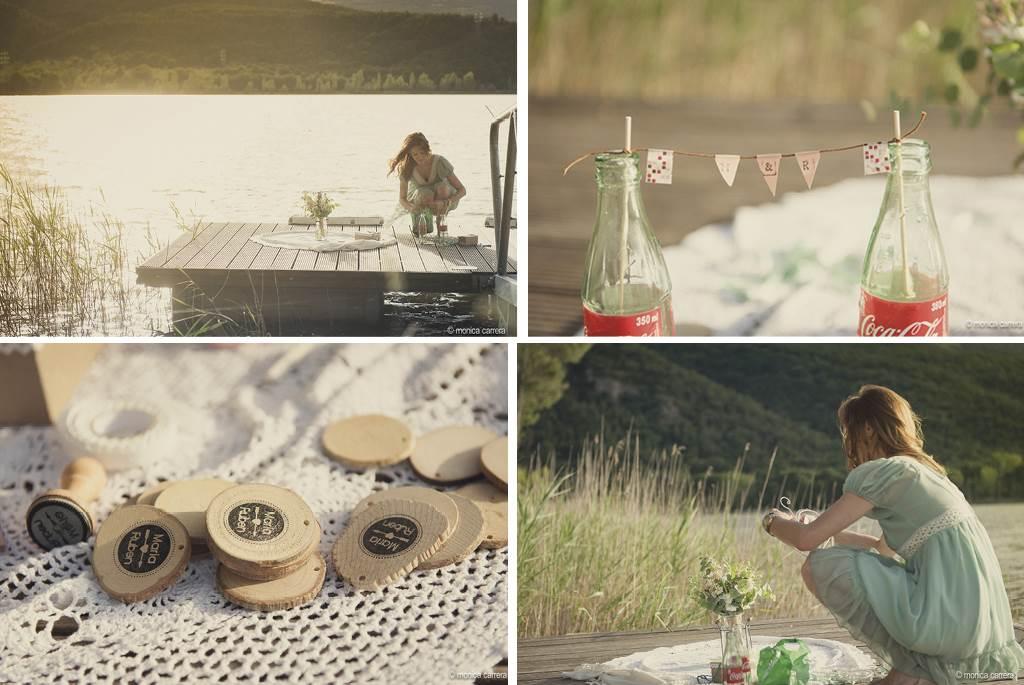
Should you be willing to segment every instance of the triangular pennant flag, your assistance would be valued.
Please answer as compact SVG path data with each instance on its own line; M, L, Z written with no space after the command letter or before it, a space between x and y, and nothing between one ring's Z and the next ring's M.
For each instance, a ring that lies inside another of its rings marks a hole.
M733 185L740 159L739 155L720 155L715 155L715 160L721 175L729 187Z
M779 167L781 159L781 154L756 155L757 163L766 183L774 197L776 193L779 171Z
M820 151L806 151L795 153L796 160L809 190L812 186L821 155Z
M886 173L891 171L891 165L889 157L889 146L885 141L863 144L864 175L868 175L880 173Z
M672 180L673 162L673 152L670 150L648 149L647 156L647 162L645 179L647 183L664 184L671 184Z

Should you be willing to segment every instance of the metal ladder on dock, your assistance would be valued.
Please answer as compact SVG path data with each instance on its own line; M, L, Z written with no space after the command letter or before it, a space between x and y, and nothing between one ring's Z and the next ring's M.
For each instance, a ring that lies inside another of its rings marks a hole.
M512 222L513 196L515 187L517 144L517 109L514 105L493 120L490 126L490 158L493 210L495 237L495 246L497 254L497 275L502 276L507 275L509 241ZM508 132L505 156L505 173L501 174L501 162L499 154L501 125L508 121Z

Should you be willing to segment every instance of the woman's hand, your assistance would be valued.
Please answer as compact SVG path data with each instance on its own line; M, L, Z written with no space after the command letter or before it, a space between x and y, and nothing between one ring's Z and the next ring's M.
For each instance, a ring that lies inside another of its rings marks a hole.
M794 520L780 512L772 526L771 532L777 538L801 551L809 551L815 549L831 537L844 530L871 510L874 506L871 502L851 493L846 493L834 504L826 510L817 518L806 524Z
M771 523L766 527L766 531L770 534L772 534L772 527L780 520L792 520L793 518L791 514L775 508L771 508L766 516L771 515L772 517Z

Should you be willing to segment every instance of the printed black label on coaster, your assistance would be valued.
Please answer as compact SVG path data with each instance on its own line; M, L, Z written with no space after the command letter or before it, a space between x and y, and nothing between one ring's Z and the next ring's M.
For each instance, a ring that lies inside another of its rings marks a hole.
M70 505L59 501L51 501L40 504L31 511L29 531L31 536L36 543L47 550L71 544L75 544L88 539L90 533L88 521L84 520L80 512Z
M229 510L227 516L228 528L238 537L247 541L263 543L270 541L282 535L286 527L286 519L281 510L275 507L262 502L247 502L236 505Z
M369 555L378 558L387 558L401 553L413 546L420 535L420 524L415 520L406 516L389 516L374 521L364 529L360 539L360 547Z
M137 526L123 535L117 546L117 562L122 569L133 574L142 575L155 571L166 561L170 553L172 543L170 533L161 526L149 523Z

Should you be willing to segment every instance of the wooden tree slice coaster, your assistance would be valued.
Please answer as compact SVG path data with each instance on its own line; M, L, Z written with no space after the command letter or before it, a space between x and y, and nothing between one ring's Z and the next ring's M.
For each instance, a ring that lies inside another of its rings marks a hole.
M44 549L49 550L66 545L76 544L87 540L93 534L94 524L91 514L73 499L59 495L48 494L35 499L27 512L26 525L29 533L34 542Z
M356 517L352 517L333 548L333 561L337 573L359 590L375 590L392 583L405 576L436 552L445 541L447 519L433 506L424 502L401 500L385 500L373 505Z
M478 477L481 473L481 450L483 446L497 437L492 431L476 426L457 426L438 429L420 437L410 459L410 463L419 476L425 480L438 483L455 483Z
M475 502L483 508L492 508L507 509L507 491L496 487L490 482L486 480L478 480L462 486L454 490L454 492Z
M313 512L301 497L289 489L267 484L246 484L230 487L212 499L206 513L207 541L212 554L222 563L237 572L252 578L267 578L278 577L295 569L307 560L317 548L320 536L320 526Z
M176 582L185 571L191 550L189 536L184 526L170 514L149 505L129 505L116 510L107 517L97 535L92 561L93 569L101 586L109 595L126 603L140 601L153 597Z
M230 601L248 609L265 611L295 608L308 602L318 595L324 583L327 564L326 558L318 553L313 555L293 572L280 578L262 581L249 579L239 575L224 565L219 565L217 573L217 585L222 594Z
M226 489L236 484L229 481L213 478L181 481L171 484L160 492L152 505L174 515L186 528L193 543L207 540L206 512L212 499Z
M407 425L401 421L384 415L363 415L351 417L334 422L325 429L322 438L323 447L330 457L348 467L355 469L364 469L389 465L401 462L409 456L415 443L415 437Z
M176 484L179 481L165 481L149 488L137 496L135 503L143 505L154 505L158 495L171 486Z
M500 490L487 480L481 480L470 483L455 490L455 493L472 500L479 506L484 513L485 523L485 533L480 547L494 549L507 546L508 542L507 510L508 504L506 491Z
M350 516L354 518L373 505L386 500L399 499L424 502L433 506L443 514L448 522L446 536L451 535L459 524L459 517L460 509L452 498L445 493L420 486L404 486L396 488L391 488L369 495L357 504Z
M496 549L507 547L508 543L508 526L507 507L502 509L492 507L483 510L485 525L484 536L479 547L487 549Z
M507 489L508 481L508 436L495 439L483 446L481 453L481 464L484 475L497 487Z
M454 501L458 508L459 514L459 522L455 531L441 546L435 553L419 565L419 570L435 569L462 561L479 547L485 535L485 521L483 512L475 503L468 499L450 492L449 497Z

